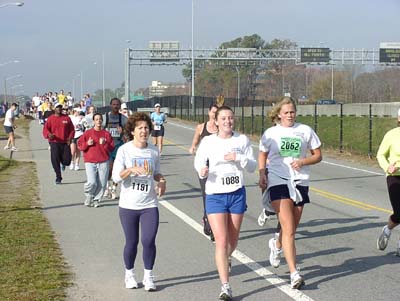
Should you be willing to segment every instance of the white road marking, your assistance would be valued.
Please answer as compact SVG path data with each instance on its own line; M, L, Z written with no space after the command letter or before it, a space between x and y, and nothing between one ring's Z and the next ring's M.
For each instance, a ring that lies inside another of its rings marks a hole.
M237 249L233 252L232 257L234 258L252 270L257 274L262 277L294 300L299 301L313 301L313 299L306 295L302 292L298 290L292 289L288 283L267 269L265 268ZM203 232L203 227L189 216L177 208L167 201L160 199L160 204L171 212L202 235L208 239L209 239Z

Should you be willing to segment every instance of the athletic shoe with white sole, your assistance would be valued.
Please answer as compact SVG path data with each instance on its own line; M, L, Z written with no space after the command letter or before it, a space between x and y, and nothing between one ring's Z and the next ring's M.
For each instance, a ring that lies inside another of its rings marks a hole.
M229 283L224 283L221 288L221 291L219 295L219 300L229 301L232 300L232 291L231 287Z
M135 278L135 276L134 272L130 271L126 271L125 276L125 287L128 289L133 289L138 288L138 284Z
M377 246L378 250L385 250L388 244L389 239L391 234L390 235L390 231L388 235L386 232L387 226L384 226L380 235L377 240Z
M291 278L291 288L294 289L300 289L305 283L303 278L299 273L297 270L290 278Z
M153 271L148 271L147 273L145 269L144 277L142 282L145 290L148 291L154 291L156 290L156 286L154 282L154 276L152 272Z
M279 267L282 253L282 249L278 249L276 246L276 240L275 238L271 238L269 241L269 245L270 251L269 260L272 267L277 268Z
M258 225L261 227L265 225L265 224L271 217L267 212L265 209L263 209L258 218Z

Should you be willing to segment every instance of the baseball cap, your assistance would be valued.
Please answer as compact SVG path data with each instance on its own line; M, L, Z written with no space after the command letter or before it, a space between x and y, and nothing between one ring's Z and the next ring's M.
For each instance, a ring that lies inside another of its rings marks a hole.
M62 106L62 104L57 102L57 103L54 104L54 106L55 108L59 106L63 107Z
M126 103L122 103L121 105L121 109L127 109L127 107Z
M156 108L157 107L161 107L159 103L157 103L153 106Z

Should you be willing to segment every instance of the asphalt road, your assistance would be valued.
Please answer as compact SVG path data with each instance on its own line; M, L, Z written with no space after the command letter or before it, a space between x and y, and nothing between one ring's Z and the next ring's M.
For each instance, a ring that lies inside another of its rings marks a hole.
M217 300L220 286L214 262L214 246L202 233L202 204L197 178L193 168L193 158L188 152L192 138L194 125L170 119L166 126L165 146L161 163L162 172L167 178L167 193L160 204L160 225L157 241L157 256L154 272L156 276L157 291L149 293L142 288L130 290L124 288L124 268L122 254L124 239L118 216L118 201L106 201L101 208L88 208L84 206L83 185L86 179L82 161L80 171L65 170L62 185L54 185L55 176L51 167L47 141L41 137L41 126L36 122L31 123L30 136L33 160L37 163L43 211L49 220L66 260L74 275L74 286L68 289L68 300ZM399 231L394 231L386 251L376 250L376 239L390 212L384 176L381 170L353 165L324 157L324 161L312 167L311 202L306 208L296 236L298 260L307 285L300 291L290 289L288 270L284 260L277 270L269 265L267 243L276 224L275 218L262 227L257 226L257 218L261 210L260 192L257 184L258 174L246 174L248 209L245 215L237 251L234 255L231 279L235 300L398 300L400 293L397 276L400 269L400 258L394 255ZM137 277L141 280L143 269L140 248L136 262ZM255 141L255 154L259 149Z

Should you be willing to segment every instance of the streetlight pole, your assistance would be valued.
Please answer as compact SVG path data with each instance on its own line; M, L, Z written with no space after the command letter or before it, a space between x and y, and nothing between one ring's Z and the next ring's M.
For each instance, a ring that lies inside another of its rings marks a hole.
M237 74L237 106L239 109L240 101L240 70L237 65L236 67L235 65L235 67Z
M334 65L332 62L331 69L331 98L333 101L334 97Z
M24 5L24 3L22 2L13 2L11 3L5 3L0 5L0 9L1 8L8 6L18 6L20 7Z
M102 53L102 91L103 89L102 98L102 104L104 108L105 106L105 65L104 50Z
M4 79L4 88L5 92L4 97L4 102L6 105L7 101L7 81L12 79L17 78L23 76L20 74L18 74L13 76L7 77Z
M192 42L191 40L192 47L191 52L192 70L191 94L192 114L194 118L195 112L195 106L194 101L195 103L195 96L194 98L195 92L195 74L194 67L195 69L194 58L194 0L192 0L192 10L191 29L191 34Z

